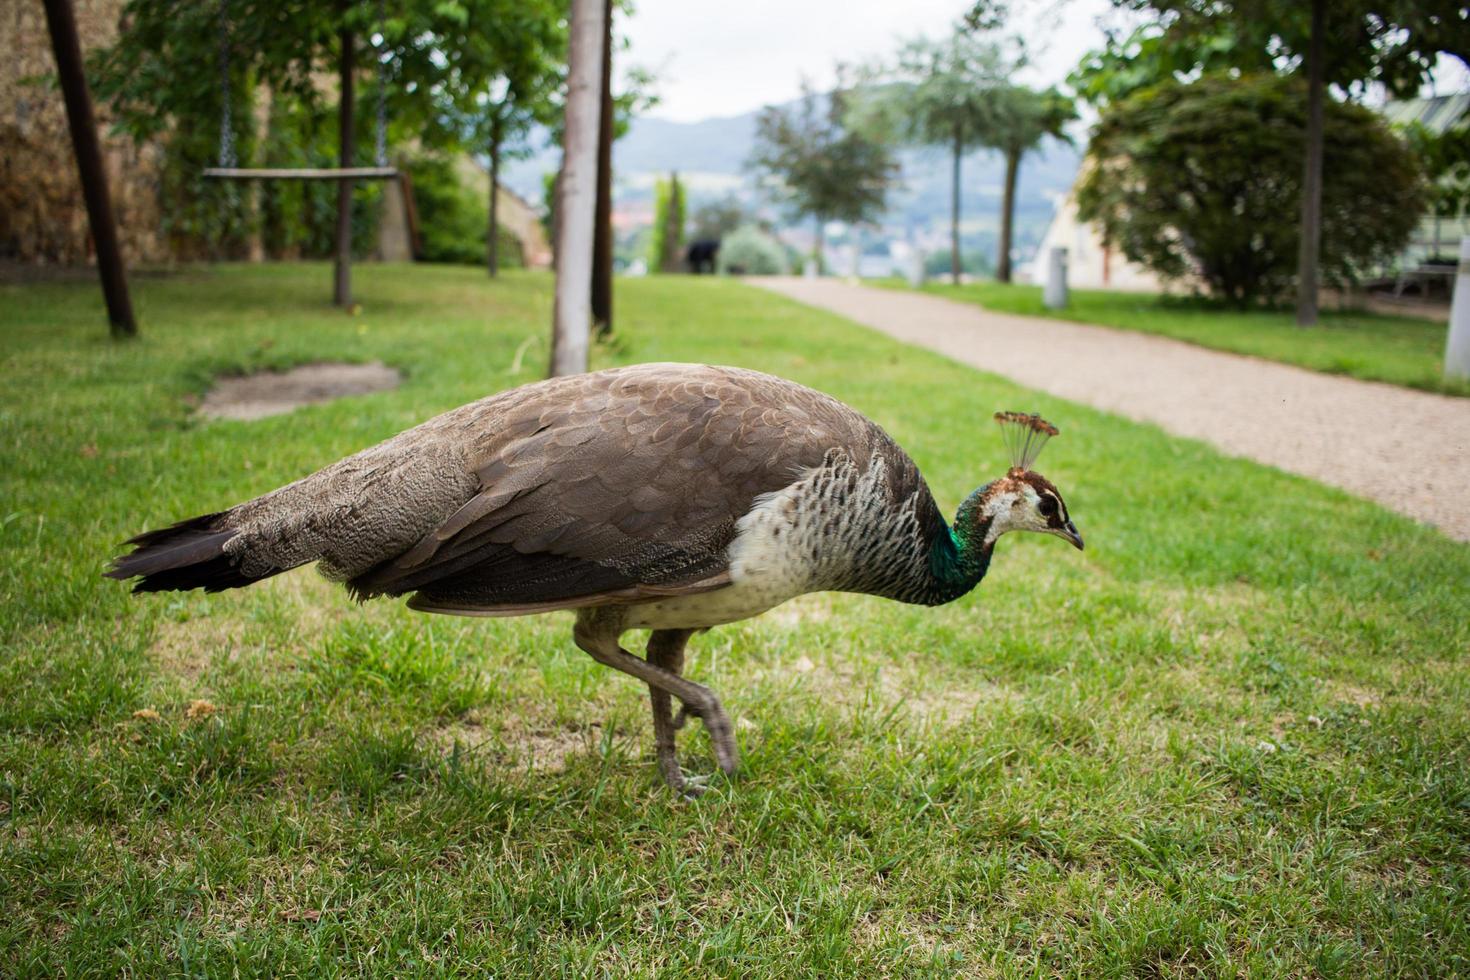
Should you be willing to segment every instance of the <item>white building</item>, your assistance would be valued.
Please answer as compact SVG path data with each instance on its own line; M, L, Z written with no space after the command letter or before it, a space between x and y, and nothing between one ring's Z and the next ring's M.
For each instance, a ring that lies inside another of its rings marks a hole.
M1078 218L1074 192L1069 192L1057 205L1053 218L1032 262L1021 270L1033 282L1041 282L1052 248L1060 247L1068 250L1068 284L1074 288L1148 292L1162 292L1165 288L1163 281L1154 273L1129 261L1117 250L1103 245L1097 227Z

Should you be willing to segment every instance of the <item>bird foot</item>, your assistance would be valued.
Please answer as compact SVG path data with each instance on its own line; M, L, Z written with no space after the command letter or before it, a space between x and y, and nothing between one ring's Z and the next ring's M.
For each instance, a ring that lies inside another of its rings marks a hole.
M681 774L681 782L679 786L673 787L682 799L695 800L702 796L710 787L711 776L707 774L699 775L693 775Z
M692 707L686 703L681 706L674 719L674 730L681 728L690 716L699 717L704 723L714 749L717 763L726 775L733 775L738 766L739 755L733 732L733 726L719 701L712 698L704 708Z

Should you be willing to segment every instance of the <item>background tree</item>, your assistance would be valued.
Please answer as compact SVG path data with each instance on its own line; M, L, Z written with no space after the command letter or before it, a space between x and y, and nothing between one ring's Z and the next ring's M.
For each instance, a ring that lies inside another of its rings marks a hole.
M1103 48L1086 53L1066 81L1078 98L1100 110L1143 89L1174 78L1201 73L1268 73L1277 70L1272 54L1257 44L1258 39L1242 37L1233 22L1219 19L1186 34L1169 33L1158 21L1142 24L1125 36L1108 34Z
M983 143L1003 153L1005 164L1000 230L995 277L999 282L1010 282L1012 277L1011 259L1016 188L1020 164L1026 154L1038 148L1046 137L1069 141L1064 127L1077 118L1074 101L1055 90L1037 91L1018 85L1005 85L989 92L989 127L984 134Z
M884 143L846 125L848 93L840 86L824 99L804 83L801 99L791 108L768 106L758 115L753 151L746 165L760 176L767 192L794 218L811 217L815 226L814 258L821 262L824 224L834 220L859 223L876 219L883 209L886 195L898 172L890 150Z
M535 124L552 124L560 110L558 91L564 79L567 39L564 6L551 0L440 0L410 4L402 9L404 39L398 54L407 75L400 113L415 120L421 141L433 146L485 154L488 161L488 206L485 262L488 274L495 276L500 268L498 214L499 170L503 159L525 153L527 136Z
M853 102L852 125L878 139L893 139L909 145L946 148L951 156L951 277L957 285L960 279L961 163L965 154L984 142L994 124L995 94L1016 66L1003 55L999 46L958 28L943 39L918 38L903 45L891 65L874 67L867 72L869 79Z
M1195 36L1219 33L1222 22L1258 56L1264 51L1282 68L1305 76L1307 87L1307 124L1303 129L1304 148L1297 265L1297 322L1303 326L1316 323L1319 254L1324 247L1323 178L1325 104L1329 84L1359 91L1369 83L1382 83L1393 95L1408 96L1426 81L1440 53L1470 61L1470 8L1455 0L1311 0L1307 3L1282 3L1275 0L1113 0L1118 7L1158 12L1166 36L1187 46Z
M572 0L569 33L567 91L563 131L564 160L558 184L556 239L557 271L553 317L550 374L558 377L587 371L590 342L590 291L596 196L597 142L602 107L601 64L606 56L604 30L604 0Z
M691 217L691 239L696 240L721 240L742 226L753 223L752 217L742 202L733 194L707 201L693 210Z
M655 186L655 201L653 225L650 243L649 268L653 271L668 273L680 271L684 223L684 195L677 173L671 173L667 180L659 180Z
M1173 80L1140 91L1111 107L1095 128L1077 197L1080 217L1100 223L1105 241L1132 259L1172 279L1196 274L1217 296L1238 306L1281 296L1292 284L1298 231L1292 213L1300 196L1307 108L1307 87L1298 80L1266 74L1235 78L1216 74L1188 84ZM1364 265L1392 256L1408 239L1425 205L1424 185L1417 161L1403 142L1370 109L1332 101L1325 115L1325 143L1334 162L1324 185L1324 270L1333 282L1350 282Z

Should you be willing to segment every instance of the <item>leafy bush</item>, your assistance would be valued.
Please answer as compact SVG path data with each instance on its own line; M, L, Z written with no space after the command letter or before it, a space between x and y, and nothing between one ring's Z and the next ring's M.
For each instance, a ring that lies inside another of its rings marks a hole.
M772 236L753 225L743 225L722 240L718 258L719 272L729 274L743 274L764 275L781 274L787 271L787 252L783 245Z
M1077 189L1080 216L1101 223L1104 239L1133 260L1173 279L1196 274L1218 296L1240 306L1281 296L1293 286L1296 268L1306 109L1306 86L1297 79L1258 75L1241 77L1208 76L1187 84L1172 80L1143 90L1111 106L1094 129L1085 176ZM1325 282L1348 283L1368 265L1391 258L1407 241L1427 205L1424 181L1416 157L1370 109L1328 99L1325 108L1325 159L1322 208L1321 271Z
M994 266L986 251L968 250L961 248L961 269L963 273L974 276L991 276L994 272ZM926 277L947 277L951 271L951 250L947 248L929 253L925 256L924 267Z
M415 204L418 214L424 261L464 264L480 264L486 261L488 186L471 187L462 179L453 157L436 155L417 158L410 166ZM516 268L524 265L520 243L503 224L498 228L500 268Z

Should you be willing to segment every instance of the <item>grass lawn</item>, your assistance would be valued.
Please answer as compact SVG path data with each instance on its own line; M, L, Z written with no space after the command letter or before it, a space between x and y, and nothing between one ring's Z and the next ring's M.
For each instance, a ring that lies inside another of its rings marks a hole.
M1072 290L1068 309L1056 312L1043 308L1040 287L986 282L959 285L935 282L925 284L922 291L1008 313L1043 316L1161 335L1211 348L1270 359L1319 371L1453 395L1470 396L1470 383L1447 381L1443 375L1446 325L1418 318L1323 310L1318 328L1298 329L1291 311L1236 311L1194 298L1095 290ZM896 288L910 288L896 280L884 284Z
M945 508L1005 468L994 409L1040 410L1063 429L1040 468L1062 488L1089 550L1036 536L1008 536L976 593L934 611L854 596L817 596L695 639L688 671L724 696L744 752L742 773L693 804L673 800L654 771L645 692L574 649L567 614L514 621L418 616L389 601L359 607L304 568L241 592L135 597L98 574L125 536L269 490L442 410L540 374L551 281L520 273L491 284L475 268L359 268L360 316L331 311L327 267L225 267L135 283L144 340L110 344L93 285L0 286L0 599L0 974L781 976L1084 975L1454 975L1470 966L1470 548L1345 494L1007 383L728 279L657 278L619 282L619 343L596 353L600 364L669 358L743 364L784 374L835 393L880 420L917 459ZM213 373L326 359L384 359L408 372L403 388L250 423L196 421L187 407ZM697 724L682 737L691 768L713 768Z

